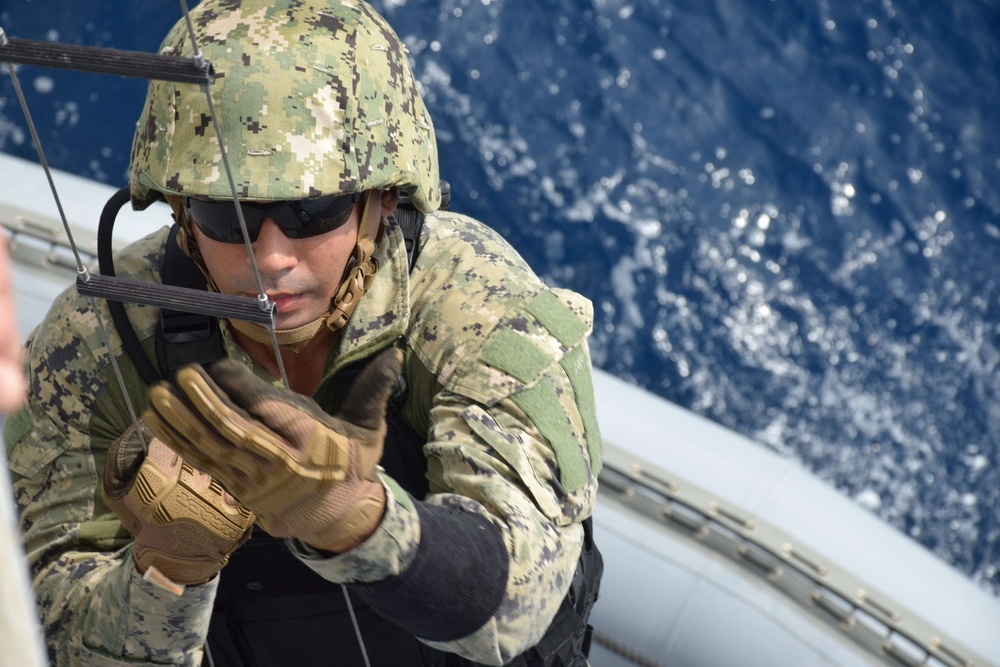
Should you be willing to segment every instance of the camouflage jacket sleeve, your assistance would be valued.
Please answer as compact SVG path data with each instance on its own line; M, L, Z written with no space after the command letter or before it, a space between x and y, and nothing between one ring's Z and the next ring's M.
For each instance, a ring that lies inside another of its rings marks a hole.
M130 420L89 305L70 288L56 300L49 314L30 339L27 366L30 388L28 403L7 421L4 435L20 521L47 643L55 665L198 665L217 584L189 587L180 597L170 594L143 580L132 562L130 536L102 502L100 480L106 449L127 426ZM145 389L119 350L115 349L138 414L145 405ZM138 264L159 266L154 257L162 243L162 234L144 241L135 257ZM134 308L129 314L140 327L153 322L150 314Z
M298 554L320 574L335 581L360 582L350 587L375 608L433 646L482 663L502 664L539 642L571 584L583 540L581 521L592 513L601 454L586 337L593 322L590 302L569 291L548 289L498 235L475 221L449 213L428 218L429 231L411 278L406 373L411 394L403 418L429 437L424 452L428 461L429 495L424 499L410 499L386 478L391 494L385 519L374 536L353 551L326 560L298 544Z

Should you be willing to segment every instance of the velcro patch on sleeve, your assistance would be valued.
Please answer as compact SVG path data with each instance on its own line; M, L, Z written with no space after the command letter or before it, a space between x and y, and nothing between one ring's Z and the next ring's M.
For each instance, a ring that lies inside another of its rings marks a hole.
M500 329L493 334L489 343L483 351L482 360L487 364L510 375L520 382L527 384L534 380L553 362L552 358L536 346L529 338L509 329Z
M524 309L535 317L559 342L564 348L570 348L577 344L586 333L589 325L566 305L552 292L548 290L544 290L527 302Z
M560 362L569 379L575 395L577 408L584 425L591 470L595 476L600 472L603 464L603 453L597 417L591 366L584 346L581 345L568 353Z
M552 383L549 378L544 378L534 386L516 394L511 398L534 423L538 430L550 443L555 452L560 472L560 483L567 492L571 493L580 489L588 482L589 474L584 457L569 425L569 420Z

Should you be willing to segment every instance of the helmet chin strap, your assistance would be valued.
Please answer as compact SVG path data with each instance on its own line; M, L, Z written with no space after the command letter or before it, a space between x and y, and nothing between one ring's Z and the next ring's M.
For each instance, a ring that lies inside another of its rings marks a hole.
M325 328L333 332L338 331L346 324L358 302L370 286L380 265L374 255L377 249L377 243L383 232L383 218L379 215L380 205L372 212L371 199L380 195L377 191L369 191L362 200L358 218L358 240L347 263L338 291L333 298L328 311L312 322L290 329L279 329L275 331L279 347L297 352ZM179 198L168 198L176 218L182 229L177 238L184 252L193 258L206 278L210 290L219 291L204 263ZM271 332L262 325L240 320L227 320L233 328L254 341L264 344L271 344Z

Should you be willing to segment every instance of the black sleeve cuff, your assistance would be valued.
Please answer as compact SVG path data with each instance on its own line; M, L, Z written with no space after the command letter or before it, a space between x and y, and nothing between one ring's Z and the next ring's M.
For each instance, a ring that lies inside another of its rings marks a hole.
M352 593L358 594L373 610L419 638L434 641L449 641L467 636L481 627L494 615L506 591L509 566L509 557L499 528L479 515L414 501L421 525L421 538L416 557L401 575L379 582L348 585Z

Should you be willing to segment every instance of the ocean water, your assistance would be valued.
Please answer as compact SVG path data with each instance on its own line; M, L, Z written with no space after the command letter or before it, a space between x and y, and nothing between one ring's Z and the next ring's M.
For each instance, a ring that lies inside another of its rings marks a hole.
M930 1L728 0L539 0L529 3L506 0L386 0L375 3L407 43L439 136L442 174L454 187L453 208L477 216L503 233L549 283L574 289L593 299L597 318L591 348L596 365L802 461L830 483L971 576L984 588L1000 595L1000 166L1000 3L995 0ZM144 82L24 67L19 71L51 164L116 185L124 184L132 130L144 96ZM152 51L181 10L175 0L133 2L0 0L0 24L11 36ZM28 157L35 155L8 76L0 73L0 151Z

